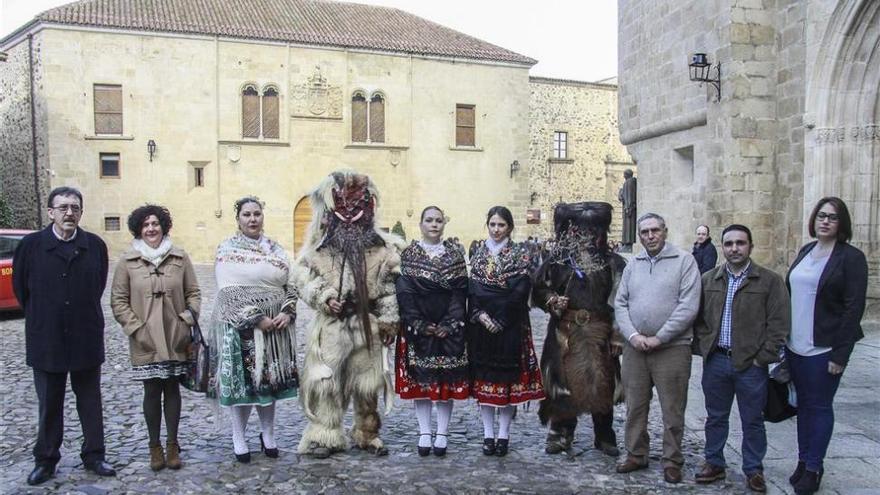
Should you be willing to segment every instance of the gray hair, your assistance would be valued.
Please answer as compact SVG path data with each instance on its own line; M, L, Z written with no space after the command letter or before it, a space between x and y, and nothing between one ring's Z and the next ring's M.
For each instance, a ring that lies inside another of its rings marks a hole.
M664 218L658 214L649 212L640 216L637 221L637 226L640 228L642 222L648 219L656 219L661 225L661 227L666 228L666 224Z
M77 189L73 187L61 186L53 189L49 194L47 202L47 207L52 208L53 206L54 198L57 196L74 196L79 199L80 207L83 207L84 205L82 193Z

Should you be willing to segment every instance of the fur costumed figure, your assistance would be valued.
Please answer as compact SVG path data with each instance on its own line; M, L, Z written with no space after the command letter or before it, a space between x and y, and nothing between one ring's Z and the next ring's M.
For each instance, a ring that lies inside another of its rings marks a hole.
M325 457L348 448L349 443L343 431L343 416L351 401L354 405L354 424L350 432L355 446L380 455L388 454L379 436L378 395L382 392L387 410L394 400L387 346L397 333L399 318L394 284L399 273L401 239L377 229L374 222L379 193L368 176L348 170L334 172L322 181L310 197L314 214L302 251L295 264L293 276L302 300L317 311L311 326L301 381L301 399L305 415L309 421L299 445L299 453Z
M568 450L571 446L579 414L591 412L594 426L594 446L610 456L619 456L615 433L612 427L616 383L620 373L619 356L623 344L618 333L613 330L613 296L625 263L624 259L607 248L607 233L611 218L611 205L599 201L557 205L554 212L556 242L543 263L533 276L533 302L551 315L541 359L541 366L547 398L540 404L539 415L542 424L550 424L545 451L552 454Z

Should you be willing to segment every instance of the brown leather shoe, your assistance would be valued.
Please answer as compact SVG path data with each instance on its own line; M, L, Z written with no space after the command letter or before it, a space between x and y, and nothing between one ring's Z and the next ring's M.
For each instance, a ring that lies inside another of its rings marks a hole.
M623 474L647 468L648 464L639 462L634 458L628 456L624 462L616 466L616 472Z
M720 467L707 463L703 465L703 466L700 472L695 476L695 480L697 483L704 484L709 483L726 478L726 472L725 468Z
M150 446L150 468L154 471L158 471L162 469L166 466L166 462L163 450L161 445Z
M762 472L757 472L747 477L747 485L749 489L755 492L765 493L767 489L765 480L764 476Z
M664 480L668 483L676 484L682 482L682 475L680 467L671 466L664 468Z
M180 451L179 445L175 442L168 442L166 446L167 457L166 464L169 469L176 470L182 468L182 463L179 455Z

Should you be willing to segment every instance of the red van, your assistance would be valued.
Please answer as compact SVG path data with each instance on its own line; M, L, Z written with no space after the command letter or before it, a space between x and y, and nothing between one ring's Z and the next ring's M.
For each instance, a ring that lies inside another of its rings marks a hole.
M0 311L12 311L20 309L20 305L15 296L12 289L12 261L13 255L18 244L25 235L34 232L30 230L6 229L0 229Z

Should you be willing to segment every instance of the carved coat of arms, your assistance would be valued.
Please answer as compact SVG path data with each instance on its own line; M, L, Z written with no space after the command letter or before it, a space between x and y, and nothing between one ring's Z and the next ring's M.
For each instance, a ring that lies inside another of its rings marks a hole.
M342 119L342 95L340 86L332 86L322 74L320 67L316 66L313 73L305 83L294 85L291 92L292 96L292 113L294 117Z

